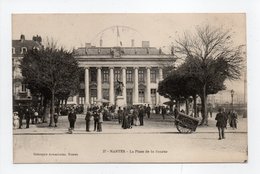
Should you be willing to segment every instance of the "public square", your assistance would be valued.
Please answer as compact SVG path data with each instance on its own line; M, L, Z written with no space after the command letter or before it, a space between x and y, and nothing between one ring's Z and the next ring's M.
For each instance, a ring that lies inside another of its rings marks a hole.
M247 159L247 119L239 115L238 122L238 129L233 129L227 126L226 133L226 139L218 140L218 132L216 127L215 114L209 120L209 126L198 127L195 133L189 134L179 134L175 126L173 119L168 115L164 121L161 116L153 114L149 120L146 116L144 122L144 126L135 126L131 129L122 129L117 120L107 121L103 123L103 132L93 132L93 122L91 122L91 132L86 132L85 125L84 115L78 115L75 127L73 134L68 134L68 128L69 124L66 116L59 116L58 127L48 127L48 124L44 124L30 125L30 129L15 129L13 139L15 152L14 156L15 162L27 162L31 163L38 162L42 163L51 162L72 162L91 163L95 162L99 163L106 162L124 162L124 158L131 162L159 162L162 157L165 162L173 163L186 162L245 162ZM158 153L149 155L141 153L146 150L150 151L158 151ZM68 157L67 153L76 154ZM62 155L57 158L52 157L56 155ZM130 153L130 151L136 151L136 153ZM45 154L50 154L41 158ZM21 160L20 155L24 156ZM164 154L167 153L167 158ZM99 157L102 153L102 158Z
M121 14L113 15L109 14L51 15L38 14L26 15L18 14L13 17L12 55L13 61L13 114L14 136L13 147L14 163L154 163L211 162L247 162L247 87L245 25L240 24L246 21L245 15L239 14L232 16L228 14ZM122 119L122 127L116 118L106 122L110 116L117 116ZM44 24L45 33L36 24L40 19ZM105 21L102 26L94 26L92 21ZM52 39L48 39L52 35L61 38L59 43ZM231 29L220 26L234 22ZM62 39L65 35L72 38L70 43ZM168 114L166 119L157 113ZM175 19L175 23L169 23L168 19ZM184 20L188 21L189 27L183 24ZM63 33L57 29L69 29ZM86 119L90 126L90 132L86 125ZM97 127L97 131L93 130L94 122ZM35 124L38 119L44 123ZM63 21L65 25L55 25ZM228 122L225 136L223 132ZM237 116L239 116L237 129L236 123ZM197 124L202 125L195 131ZM205 119L214 112L212 117ZM21 119L24 123L21 129ZM59 46L66 45L66 49ZM152 112L151 118L147 117ZM133 124L140 122L137 126ZM197 19L193 20L196 15Z

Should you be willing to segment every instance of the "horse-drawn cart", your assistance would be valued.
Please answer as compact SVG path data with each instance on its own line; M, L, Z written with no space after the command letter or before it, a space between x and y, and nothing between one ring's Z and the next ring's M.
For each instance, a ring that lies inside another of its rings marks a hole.
M176 118L175 119L175 123L177 130L181 133L190 133L195 132L198 125L199 121L198 119L194 118L183 113L179 112Z

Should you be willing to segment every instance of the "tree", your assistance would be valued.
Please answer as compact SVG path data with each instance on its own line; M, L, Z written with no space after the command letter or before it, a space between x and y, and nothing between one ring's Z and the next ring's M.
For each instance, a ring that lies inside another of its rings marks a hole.
M193 96L195 92L194 90L196 89L192 88L191 87L190 79L183 71L182 73L182 68L178 68L177 70L173 70L163 81L159 82L158 89L159 94L164 96L164 97L168 98L172 101L176 100L176 104L179 111L179 103L185 102L186 104L186 114L188 114L189 108L190 95L191 96Z
M240 78L244 60L243 55L243 45L235 46L233 44L231 30L227 30L206 25L207 26L197 27L194 33L184 33L183 37L179 38L176 42L175 49L174 47L176 57L181 59L185 59L184 66L185 72L188 73L191 78L195 80L202 103L202 116L203 118L201 124L207 121L207 95L216 93L220 90L225 88L223 84L226 79L233 80Z
M80 69L77 62L73 56L72 53L63 49L56 49L52 47L48 47L41 50L32 50L27 53L21 62L21 69L24 80L28 85L28 88L33 91L41 93L45 98L51 100L51 110L50 127L53 121L53 117L55 110L54 103L55 105L55 97L59 96L68 97L71 92L79 90L79 77Z

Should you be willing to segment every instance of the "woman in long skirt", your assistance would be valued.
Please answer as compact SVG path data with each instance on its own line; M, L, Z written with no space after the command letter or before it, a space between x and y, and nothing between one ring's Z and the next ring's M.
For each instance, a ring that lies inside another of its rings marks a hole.
M99 115L98 119L99 117L98 123L98 127L97 131L100 132L102 132L102 127L103 119L103 115L102 111L100 111Z
M128 115L126 109L124 108L123 114L122 127L123 129L127 129L128 127Z

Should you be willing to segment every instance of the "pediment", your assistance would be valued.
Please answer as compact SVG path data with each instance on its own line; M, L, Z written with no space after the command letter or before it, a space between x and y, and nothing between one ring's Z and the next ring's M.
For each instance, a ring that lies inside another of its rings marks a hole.
M146 85L143 83L139 83L138 87L139 89L146 88Z
M89 87L92 88L96 88L97 87L97 83L95 82L90 82L90 83Z

